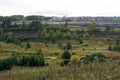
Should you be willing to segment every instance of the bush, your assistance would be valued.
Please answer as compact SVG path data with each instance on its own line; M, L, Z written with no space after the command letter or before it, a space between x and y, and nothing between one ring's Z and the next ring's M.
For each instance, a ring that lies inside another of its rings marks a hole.
M61 56L62 59L70 59L71 55L69 51L64 51Z
M71 57L70 60L71 63L76 64L78 62L79 58L79 57L75 55Z
M7 59L0 60L0 71L5 70L10 70L13 66L14 62L13 58L5 58Z
M9 70L13 67L14 63L14 62L13 58L8 58L3 60L4 68L4 69Z
M45 64L45 60L43 56L37 55L31 55L27 56L29 55L26 56L16 57L16 65L19 66L44 66Z
M96 61L101 62L103 62L105 59L105 55L104 55L101 53L93 53L95 54L85 55L87 56L83 58L80 60L84 63L92 62L96 60Z
M44 66L45 65L45 61L43 57L41 56L32 56L32 58L30 62L30 66Z

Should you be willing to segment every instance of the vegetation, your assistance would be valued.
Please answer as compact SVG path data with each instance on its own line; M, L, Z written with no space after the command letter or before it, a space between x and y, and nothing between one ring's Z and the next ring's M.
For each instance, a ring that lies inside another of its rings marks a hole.
M43 24L40 20L45 20L49 18L42 16L29 16L25 17L20 15L18 16L12 16L12 18L6 18L1 22L0 27L0 79L3 80L35 80L89 80L119 80L120 70L119 72L120 67L119 62L120 64L120 53L119 55L120 47L120 42L119 38L113 37L119 35L119 29L116 30L118 31L113 30L110 28L99 28L99 30L96 26L96 23L94 22L90 25L87 27L72 27L68 25L70 24L66 21L64 25L57 26L45 23ZM21 20L21 19L25 20L29 20L31 21L28 25L24 22L21 23L23 24L16 24L18 23L13 24L12 22ZM105 36L107 35L108 37ZM112 37L110 36L113 35Z

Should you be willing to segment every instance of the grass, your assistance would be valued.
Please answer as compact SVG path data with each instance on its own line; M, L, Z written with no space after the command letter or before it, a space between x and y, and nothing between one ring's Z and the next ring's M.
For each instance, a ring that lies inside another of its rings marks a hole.
M63 67L53 65L51 66L41 67L27 68L29 67L23 68L24 67L20 68L17 68L17 67L9 71L3 72L0 73L0 76L1 80L119 80L120 78L120 70L119 72L120 68L120 62L114 61L107 61L103 63L94 62L94 63L85 64L75 65L71 65Z
M46 63L49 63L49 65L44 67L20 67L16 66L12 69L9 71L4 71L0 72L0 80L119 80L120 78L120 63L119 61L115 61L107 60L106 62L100 63L96 62L87 64L82 64L70 65L62 67L60 66L61 62L61 60L59 57L60 54L63 53L64 50L63 49L58 47L58 43L62 42L60 43L64 45L70 40L68 40L61 40L63 41L58 41L55 43L47 43L47 47L44 43L35 42L31 42L31 48L27 49L25 49L25 43L22 43L23 47L21 47L17 45L9 43L9 44L2 42L1 41L0 55L0 59L15 55L22 55L35 54L38 49L42 49L44 55L46 60ZM83 44L79 44L79 42L74 40L71 40L70 41L72 45L72 49L70 51L72 55L73 52L75 56L76 55L81 58L83 56L96 52L100 52L107 56L107 57L120 56L119 52L112 51L108 51L108 45L110 45L103 40L105 39L87 39L89 40L84 40L84 42ZM79 28L74 28L76 29L71 29L74 30ZM83 50L84 49L86 50Z
M50 57L54 56L54 54L55 52L60 53L62 53L64 50L58 47L58 44L60 41L59 41L55 43L47 43L47 48L44 43L33 42L31 43L31 47L32 48L26 49L23 47L17 46L19 45L11 44L12 43L8 44L3 42L1 42L1 46L2 46L0 49L0 57L6 56L10 56L14 54L18 55L31 54L35 54L37 50L41 48L43 52L43 53L46 57ZM89 54L95 52L102 52L106 54L107 55L111 55L109 54L114 55L120 55L119 52L109 51L108 50L108 43L105 42L101 40L93 40L95 41L91 40L84 40L84 43L83 44L79 44L79 42L77 41L72 40L70 41L72 45L72 50L69 51L72 53L76 53L76 55L83 54L83 55L86 54L84 55ZM63 40L62 42L61 40L61 44L65 45L65 43L69 42L65 40L65 41ZM25 46L25 43L23 43L23 46ZM85 51L82 50L85 49Z

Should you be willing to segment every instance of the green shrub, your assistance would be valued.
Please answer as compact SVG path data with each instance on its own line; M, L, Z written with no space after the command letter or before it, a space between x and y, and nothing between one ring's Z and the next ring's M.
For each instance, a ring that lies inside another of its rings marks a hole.
M69 51L64 51L61 56L62 59L70 59L71 55Z
M92 62L96 60L99 62L103 62L105 59L105 55L104 55L101 53L96 53L88 55L87 55L83 58L81 58L81 61L84 63Z
M0 60L0 71L5 70L9 70L13 67L14 63L14 61L12 57L10 58L8 58Z
M45 61L43 57L41 56L31 56L30 66L44 66L45 65Z
M45 60L43 56L37 55L26 55L28 56L23 55L25 56L16 57L16 62L14 63L18 66L44 66L45 64Z
M4 69L9 70L13 67L14 63L14 62L13 58L8 58L3 60L4 68Z

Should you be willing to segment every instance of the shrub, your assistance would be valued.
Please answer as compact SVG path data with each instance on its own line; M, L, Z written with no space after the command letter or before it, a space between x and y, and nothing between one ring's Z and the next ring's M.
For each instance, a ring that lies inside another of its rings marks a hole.
M13 67L14 63L14 62L13 58L8 58L3 60L4 68L4 69L9 70Z
M81 59L83 63L93 62L93 61L97 60L99 62L103 62L105 59L105 55L104 55L101 53L93 53L95 54L85 55L87 56Z
M16 65L19 66L44 66L45 64L45 60L43 56L37 55L28 55L26 56L16 57Z
M69 51L64 51L61 56L62 59L70 59L71 55Z
M32 60L31 56L23 56L22 59L22 66L30 66L31 58Z
M41 56L32 56L32 58L30 62L30 66L44 66L45 65L45 61L43 57Z
M79 57L75 55L71 57L70 60L71 63L76 64L78 62L79 58Z
M13 66L14 62L13 58L8 58L0 60L0 71L5 70L10 70Z

